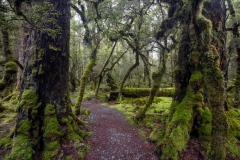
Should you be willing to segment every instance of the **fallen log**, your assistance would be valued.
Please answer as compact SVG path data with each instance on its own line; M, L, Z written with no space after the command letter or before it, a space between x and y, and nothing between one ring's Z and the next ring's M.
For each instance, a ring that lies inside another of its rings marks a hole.
M123 94L121 94L125 97L132 98L137 98L149 96L151 89L152 88L124 88L123 90ZM160 88L156 94L155 96L160 97L172 97L174 92L174 88ZM110 102L112 100L116 100L118 96L118 91L111 91L110 94L109 98Z

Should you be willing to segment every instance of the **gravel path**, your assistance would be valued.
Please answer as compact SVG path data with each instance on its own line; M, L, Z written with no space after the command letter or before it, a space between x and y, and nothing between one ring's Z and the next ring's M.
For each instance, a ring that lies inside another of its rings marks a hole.
M153 152L155 147L151 143L140 138L139 134L138 134L136 129L128 124L121 113L113 109L101 105L96 103L88 103L84 102L82 105L82 108L91 110L91 114L89 116L91 122L87 125L87 129L94 132L94 136L87 138L87 142L90 144L91 148L85 158L87 160L157 160L158 158Z

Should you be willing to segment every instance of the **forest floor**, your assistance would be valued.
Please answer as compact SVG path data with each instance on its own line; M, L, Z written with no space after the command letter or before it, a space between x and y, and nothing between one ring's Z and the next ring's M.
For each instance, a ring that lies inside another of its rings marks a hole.
M118 111L114 109L98 104L98 103L85 102L82 104L82 108L87 109L91 111L91 114L87 117L89 118L89 122L87 126L87 130L94 132L93 136L87 138L86 141L91 147L90 151L87 154L85 158L87 160L94 160L92 159L104 160L156 160L160 158L154 154L154 144L148 141L139 135L137 128L128 124L125 119L123 115Z

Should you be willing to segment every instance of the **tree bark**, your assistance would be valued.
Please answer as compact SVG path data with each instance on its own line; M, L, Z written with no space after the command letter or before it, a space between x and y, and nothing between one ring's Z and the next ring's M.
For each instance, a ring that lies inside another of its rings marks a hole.
M123 96L122 98L123 89L125 82L129 76L132 71L139 65L139 53L137 52L139 52L136 48L135 55L135 62L127 71L124 76L122 80L119 88L118 101L122 101L122 100Z
M34 2L31 5L41 5L46 2L50 5L52 10L58 11L59 15L49 14L45 17L46 19L50 18L56 20L56 24L62 29L54 38L48 31L54 29L54 25L53 22L48 21L41 30L30 30L26 46L27 50L24 59L24 69L21 84L21 91L19 99L19 105L17 109L17 121L14 133L13 144L11 153L8 158L11 159L61 159L63 155L64 157L68 154L62 151L64 143L68 142L71 146L74 143L80 144L83 136L77 124L78 120L73 114L70 107L69 92L69 77L68 73L69 61L69 48L70 26L70 9L68 0L47 0L49 1Z
M235 100L236 102L235 107L239 108L240 98L240 45L238 44L236 44L240 41L240 37L239 28L240 24L237 22L235 22L232 26L233 41L232 43L234 44L232 44L235 50L236 50L237 56L236 65L237 63L236 77L236 81L234 82L235 86ZM231 16L234 17L236 16L236 13L232 3L232 0L227 0L228 6L230 13Z
M16 75L18 67L17 65L19 64L22 70L22 66L17 60L14 56L12 51L11 51L9 35L9 26L7 25L11 25L7 23L10 23L6 21L5 13L1 12L0 15L1 21L1 25L0 27L2 39L3 51L4 60L0 63L3 64L4 64L5 68L4 69L4 75L1 81L0 82L0 86L1 96L4 97L8 95L13 91L14 87L14 76ZM1 2L0 2L1 4L3 3Z
M218 64L219 54L215 47L210 44L212 36L211 29L212 31L212 23L202 15L202 9L204 0L191 0L185 4L185 11L186 15L184 22L185 31L183 29L179 50L178 65L175 70L176 84L176 89L168 118L164 140L161 141L160 146L162 154L161 159L177 159L179 153L185 149L190 138L190 133L193 133L193 128L197 130L193 135L200 137L205 134L202 129L206 124L197 122L196 119L201 119L205 122L204 116L207 112L207 104L209 103L212 115L212 137L208 133L209 139L212 139L211 144L211 150L209 156L212 159L225 159L225 147L228 127L223 105L225 99L224 94L224 81ZM203 94L206 87L208 103L204 103L204 98ZM210 117L207 121L211 121ZM190 57L187 60L186 57Z
M85 90L86 83L89 76L94 66L96 61L96 57L98 49L98 45L100 44L100 40L94 49L91 54L90 60L87 65L81 78L80 83L80 89L78 98L75 105L75 113L76 115L80 115L81 105L82 100L83 102L83 98Z
M95 96L99 95L98 94L98 91L101 84L102 80L104 77L106 71L105 70L107 66L109 63L110 59L112 56L114 52L115 48L117 44L117 40L114 44L110 54L108 58L104 64L104 65L97 78L98 78L98 80L95 92Z
M165 62L163 62L162 67L157 73L153 73L153 85L151 89L149 97L144 107L143 107L138 111L136 116L135 119L136 121L140 121L145 118L145 114L148 109L151 105L157 92L158 91L161 84L161 81L164 74L166 70L166 67Z

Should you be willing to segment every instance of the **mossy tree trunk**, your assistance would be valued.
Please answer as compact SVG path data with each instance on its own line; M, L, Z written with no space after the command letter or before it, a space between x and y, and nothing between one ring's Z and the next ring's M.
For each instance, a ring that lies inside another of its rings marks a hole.
M115 48L117 44L117 40L114 44L110 54L108 58L104 64L104 65L97 78L98 79L97 84L95 91L95 96L99 95L98 94L99 89L103 79L105 75L107 65L109 64L110 60L110 59L112 56L114 52Z
M49 6L45 20L50 19L56 22L47 21L40 30L31 30L28 37L24 63L24 69L21 84L21 93L19 99L19 105L17 109L17 122L15 127L11 153L7 158L10 159L63 159L69 154L63 151L63 147L67 144L76 147L82 142L82 138L83 136L77 124L78 120L74 115L70 107L69 92L69 76L68 72L69 62L69 50L70 28L70 9L68 0L48 0L46 1L28 2L31 6L37 5L42 6L44 2L47 2ZM53 36L49 31L54 30L56 25L62 29ZM50 13L56 13L57 10L58 15ZM44 15L35 15L39 17ZM20 6L14 6L17 8Z
M234 84L235 84L235 100L236 102L235 107L238 107L239 109L240 99L240 44L239 46L240 37L239 28L240 24L238 22L234 22L231 29L233 36L232 45L234 50L236 50L237 56L237 60L236 64L237 64L236 76L236 80ZM230 15L234 18L236 15L236 13L233 5L232 0L227 0L228 6L230 13Z
M211 20L212 24L212 28L214 36L212 39L211 44L216 47L217 50L219 54L219 64L220 68L223 73L224 78L224 82L225 92L227 88L228 78L228 67L227 56L226 41L227 37L226 30L226 7L225 0L210 0L212 1L207 1L204 3L204 7L206 12L203 11L203 15L210 20ZM224 106L227 111L228 107L227 101L225 101Z
M82 100L83 102L84 91L85 93L85 87L90 74L96 62L96 58L99 42L92 52L91 55L89 62L88 62L86 67L80 80L80 88L79 95L76 102L75 107L75 113L76 115L80 115L81 105Z
M9 37L10 26L9 22L7 22L5 13L4 12L6 10L8 10L1 5L3 12L1 11L0 16L1 20L0 24L0 28L1 32L2 40L3 54L4 60L0 62L0 64L5 66L4 73L4 75L1 81L0 82L0 91L2 92L1 95L2 96L4 97L8 95L13 91L14 87L14 77L16 74L18 69L18 65L22 70L24 68L14 56L13 52L11 50L10 41ZM2 3L1 1L0 3Z
M87 81L92 69L93 68L95 64L95 60L93 59L89 61L80 80L80 88L79 95L76 102L75 107L75 113L76 115L80 115L81 105L81 103L83 99L85 88Z
M107 75L107 80L106 78L107 83L111 90L112 91L118 90L117 89L117 85L115 81L110 72L108 72Z
M12 60L16 59L14 58L12 53L10 49L9 40L9 33L7 29L5 28L1 28L2 39L3 43L3 54L5 59L4 62L5 66L4 71L4 75L1 81L0 82L0 91L3 93L0 95L4 97L10 94L13 90L14 80L14 75L16 75L18 68L17 69L17 64Z
M133 52L135 52L135 63L131 66L129 68L125 74L120 84L119 88L118 101L122 101L123 96L122 98L123 88L125 83L130 74L139 64L139 50L137 49Z
M80 88L79 95L78 97L74 109L75 107L75 113L76 115L80 115L81 106L81 102L82 102L85 90L85 87L89 76L95 64L98 50L98 45L99 45L101 41L98 34L94 33L95 31L95 29L98 30L98 28L92 28L92 32L95 34L91 34L89 25L91 18L90 19L87 15L89 14L86 12L91 12L91 10L98 9L99 4L103 2L104 1L99 1L87 3L88 9L82 4L82 1L78 1L78 3L79 7L75 5L72 3L70 3L71 7L78 13L81 18L82 21L85 29L84 40L85 43L88 48L94 47L91 53L89 61L86 67L80 80ZM93 19L97 22L101 17L99 16L95 19ZM96 34L95 36L93 35Z
M161 53L162 58L162 62L160 62L159 66L159 70L156 72L152 73L153 85L150 92L148 99L145 105L143 106L145 107L140 108L140 109L137 113L136 117L135 118L136 121L140 121L145 118L145 114L148 109L151 105L157 92L158 91L161 84L161 82L162 78L166 71L165 57L164 56L165 49L162 49L162 55Z
M193 133L193 127L194 129L194 135L200 137L204 134L201 130L204 124L200 124L195 119L203 119L205 111L208 103L210 108L212 113L212 135L211 150L208 155L213 159L225 159L225 148L227 133L227 123L225 113L224 115L223 103L225 99L224 94L224 81L218 63L219 55L215 47L210 45L212 34L211 32L212 28L212 23L201 14L204 0L191 0L186 3L185 2L184 11L186 15L184 23L179 50L178 65L175 70L176 89L172 104L171 106L166 128L165 136L163 140L158 143L162 152L161 159L178 159L178 154L185 149L190 138L190 133ZM203 94L206 87L206 90L208 102L204 103L204 98ZM186 57L190 57L187 60Z

